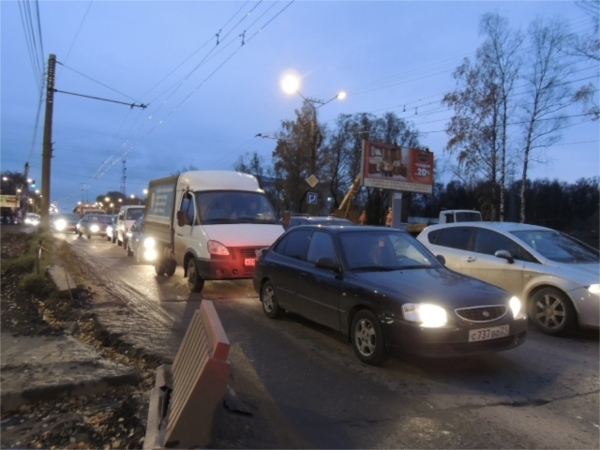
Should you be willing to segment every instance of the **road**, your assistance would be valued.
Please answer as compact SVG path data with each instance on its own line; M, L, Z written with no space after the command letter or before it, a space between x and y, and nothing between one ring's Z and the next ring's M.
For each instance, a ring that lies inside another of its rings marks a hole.
M227 282L206 282L203 293L190 294L181 267L172 278L156 277L152 265L135 263L122 248L101 238L85 239L72 234L64 236L78 255L95 267L99 286L113 295L105 299L107 314L115 314L114 330L137 345L152 350L168 359L173 358L193 313L204 299L213 301L231 344L232 374L230 384L252 413L252 417L216 420L217 434L231 433L236 442L221 436L219 445L231 447L299 448L599 448L599 342L597 333L582 333L566 338L552 338L530 328L526 344L514 350L482 356L441 361L391 357L380 368L361 364L341 335L291 314L274 321L265 316L250 280Z

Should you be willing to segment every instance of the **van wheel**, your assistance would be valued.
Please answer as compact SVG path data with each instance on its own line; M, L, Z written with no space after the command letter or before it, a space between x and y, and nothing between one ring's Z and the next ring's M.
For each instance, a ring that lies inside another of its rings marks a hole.
M165 275L165 266L163 262L163 259L159 259L155 262L154 266L155 270L157 276L161 276Z
M165 272L166 276L170 277L174 275L176 269L176 265L175 261L169 261L166 265L166 267Z
M200 277L199 273L195 259L191 258L188 262L187 269L188 285L191 292L201 292L203 288L204 284L204 280Z

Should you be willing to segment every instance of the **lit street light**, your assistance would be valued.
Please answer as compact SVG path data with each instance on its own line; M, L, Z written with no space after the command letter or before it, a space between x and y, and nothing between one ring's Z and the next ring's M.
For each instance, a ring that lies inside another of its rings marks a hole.
M325 101L320 100L304 96L299 90L301 85L300 78L296 73L288 72L281 78L281 86L284 92L291 94L297 94L310 105L312 109L310 139L310 172L308 180L311 180L311 187L315 187L318 182L315 175L316 169L316 153L320 142L317 137L318 133L317 113L317 109L327 104L336 99L342 100L346 98L346 93L342 91L337 94L329 100Z

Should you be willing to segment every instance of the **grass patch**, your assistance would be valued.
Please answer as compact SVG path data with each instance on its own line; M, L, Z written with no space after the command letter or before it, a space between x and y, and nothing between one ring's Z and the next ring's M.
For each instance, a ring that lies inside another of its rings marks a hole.
M36 273L43 274L48 266L52 264L52 250L55 240L51 233L47 232L25 233L20 232L9 235L2 238L11 239L15 244L16 251L11 255L12 257L3 256L2 263L2 274L13 273L17 274ZM41 246L41 257L38 261L38 252Z

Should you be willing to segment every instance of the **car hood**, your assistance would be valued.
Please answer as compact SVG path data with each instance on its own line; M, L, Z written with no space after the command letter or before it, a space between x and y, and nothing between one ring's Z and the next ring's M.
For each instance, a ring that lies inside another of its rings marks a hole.
M218 241L227 247L268 247L282 234L284 230L282 226L278 224L215 224L213 225L204 225L203 229L207 239Z
M490 302L506 304L511 296L507 291L477 279L454 272L444 267L438 268L426 268L390 271L391 272L355 272L355 276L365 283L372 286L376 290L404 301L417 302L426 302L443 305L448 305L454 308L485 304L489 306Z

